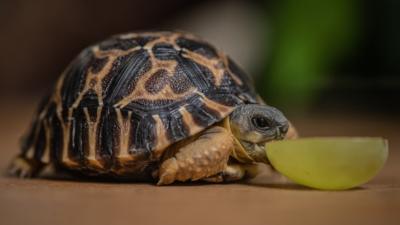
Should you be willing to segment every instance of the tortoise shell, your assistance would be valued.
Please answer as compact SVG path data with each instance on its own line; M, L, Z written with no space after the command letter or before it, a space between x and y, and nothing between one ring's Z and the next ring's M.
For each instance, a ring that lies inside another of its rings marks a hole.
M42 102L33 125L23 144L23 154L29 155L44 163L54 162L68 168L87 169L101 173L112 172L119 173L134 172L153 162L159 160L166 148L176 142L196 134L226 117L240 104L256 103L256 94L249 78L231 59L208 43L190 34L175 32L155 32L153 33L131 33L115 36L84 49L72 62L59 78L52 93Z

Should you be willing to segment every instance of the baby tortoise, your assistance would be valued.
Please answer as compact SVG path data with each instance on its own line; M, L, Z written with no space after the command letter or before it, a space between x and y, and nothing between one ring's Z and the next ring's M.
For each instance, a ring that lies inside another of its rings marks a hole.
M47 166L51 165L57 169L92 176L106 176L136 180L151 179L158 180L159 185L171 184L175 181L202 180L213 182L233 181L241 179L251 171L256 162L268 163L264 150L264 143L274 140L297 137L296 131L280 111L266 104L257 96L250 78L228 57L203 40L191 34L178 32L149 32L118 35L84 49L72 62L63 73L51 93L42 101L30 130L23 140L21 153L15 158L10 167L9 172L20 177L35 177Z

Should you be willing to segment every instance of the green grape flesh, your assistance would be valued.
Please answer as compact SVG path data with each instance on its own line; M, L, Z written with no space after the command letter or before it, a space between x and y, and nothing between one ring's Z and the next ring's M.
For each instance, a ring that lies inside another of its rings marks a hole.
M388 156L388 149L386 140L379 138L335 138L307 138L292 140L276 141L265 145L267 156L273 167L278 171L293 181L306 186L319 189L330 190L341 190L355 187L367 182L375 176L383 166Z

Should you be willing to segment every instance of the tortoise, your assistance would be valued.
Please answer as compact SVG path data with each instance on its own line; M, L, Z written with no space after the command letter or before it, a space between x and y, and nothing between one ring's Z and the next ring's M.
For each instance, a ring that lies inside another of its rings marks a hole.
M40 103L35 117L29 131L22 140L21 151L12 162L9 168L10 173L19 177L36 177L46 167L51 166L59 171L67 171L86 176L101 176L135 180L151 180L160 185L170 184L176 181L191 181L202 180L210 182L222 182L235 181L252 175L257 162L268 163L264 149L264 143L285 138L295 138L297 134L293 126L278 109L268 105L257 95L251 79L232 59L202 39L190 33L162 31L157 32L128 33L114 36L86 48L75 58L61 75L51 93Z

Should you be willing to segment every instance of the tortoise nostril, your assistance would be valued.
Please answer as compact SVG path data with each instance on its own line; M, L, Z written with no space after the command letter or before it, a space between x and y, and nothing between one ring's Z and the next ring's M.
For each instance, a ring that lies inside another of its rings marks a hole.
M285 124L279 127L280 131L282 134L286 134L288 132L289 126L288 124Z

